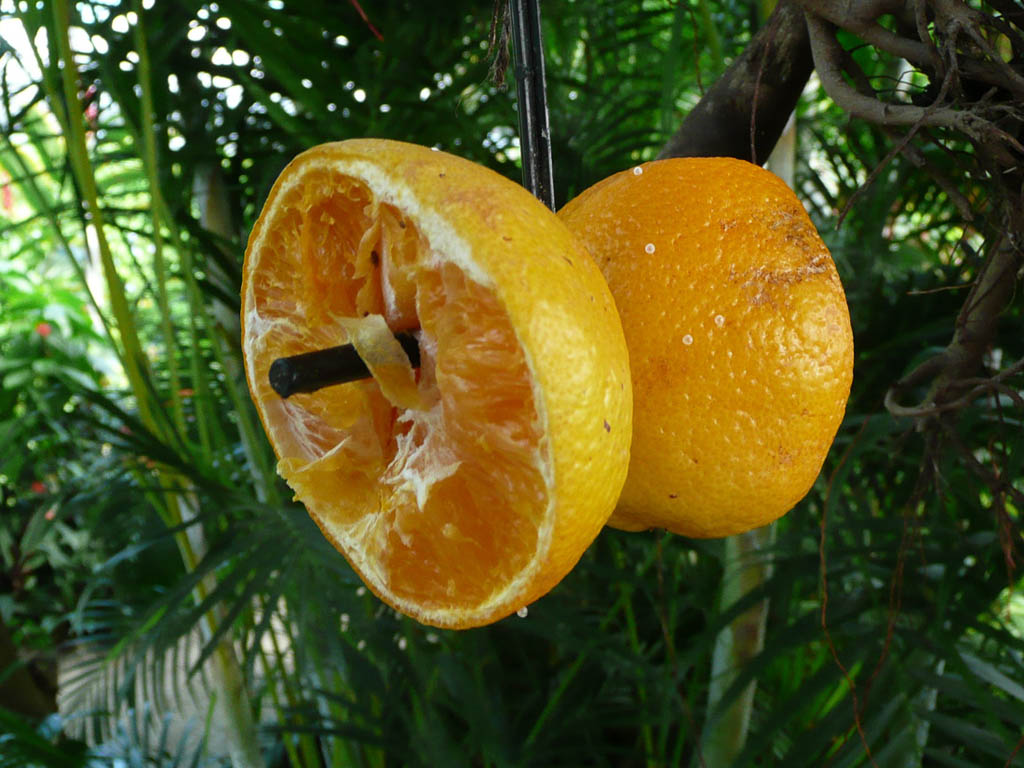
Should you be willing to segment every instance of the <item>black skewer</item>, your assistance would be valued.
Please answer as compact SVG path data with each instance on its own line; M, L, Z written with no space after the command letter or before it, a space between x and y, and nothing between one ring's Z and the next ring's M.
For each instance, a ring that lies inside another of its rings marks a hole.
M552 161L539 4L538 0L510 0L512 33L517 87L516 95L519 117L520 148L524 185L532 194L551 209L555 209ZM352 345L342 345L274 360L269 371L269 382L274 391L283 398L298 393L310 393L329 386L368 378L370 372ZM411 333L397 333L396 337L406 352L413 367L420 367L419 342Z
M539 4L539 0L511 0L511 20L517 89L516 98L519 122L520 147L524 186L551 209L555 209L554 191L549 119L546 95L545 69Z
M310 393L328 386L364 379L371 375L365 364L351 344L347 344L277 359L271 365L269 372L269 382L274 391L283 398L298 393ZM419 342L412 333L401 332L394 335L408 355L411 365L415 368L420 366Z

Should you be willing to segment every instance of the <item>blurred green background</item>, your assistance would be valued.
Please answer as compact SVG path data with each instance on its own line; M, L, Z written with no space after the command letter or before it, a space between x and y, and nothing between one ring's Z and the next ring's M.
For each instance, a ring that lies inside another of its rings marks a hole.
M890 415L881 401L892 382L947 342L985 240L929 176L899 156L864 186L891 146L885 133L844 116L811 79L796 113L794 185L831 249L848 293L857 346L855 381L845 421L813 492L754 546L604 530L575 570L524 617L461 633L432 630L395 614L370 595L281 484L240 372L237 293L246 236L276 175L294 154L321 141L361 136L389 137L439 147L520 179L514 92L489 78L491 2L351 2L110 0L74 2L0 1L0 766L836 766L1024 766L1024 605L1012 556L1020 541L1022 376L1005 378L1007 393L978 396L937 434ZM542 7L558 203L609 174L654 156L705 90L764 23L771 4L752 0L545 0ZM1006 313L985 364L995 371L1022 357L1024 338L1019 298ZM724 666L714 653L735 619L766 621L763 641L740 646L740 666ZM863 46L856 55L872 76L919 87L891 59ZM930 146L927 157L948 167L952 155Z

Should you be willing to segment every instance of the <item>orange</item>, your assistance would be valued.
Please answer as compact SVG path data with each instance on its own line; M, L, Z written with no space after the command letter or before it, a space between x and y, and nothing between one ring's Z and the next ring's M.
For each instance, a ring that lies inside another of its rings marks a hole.
M277 468L327 537L382 600L422 622L445 628L486 624L518 610L548 591L570 570L610 516L625 477L631 433L631 388L624 336L608 287L585 249L556 216L521 187L480 166L448 154L401 142L366 139L320 145L297 156L280 175L250 236L243 269L242 328L246 375L254 402L279 460ZM281 399L268 385L268 369L275 358L352 342L374 375L368 379ZM391 332L414 329L422 363L415 371Z
M691 537L716 537L742 532L772 522L793 507L813 485L843 417L852 379L853 343L846 297L829 253L794 193L778 177L752 164L726 157L658 160L618 173L583 192L560 211L558 216L584 240L608 281L619 311L630 352L635 408L631 466L620 501L609 525L630 530L660 527Z

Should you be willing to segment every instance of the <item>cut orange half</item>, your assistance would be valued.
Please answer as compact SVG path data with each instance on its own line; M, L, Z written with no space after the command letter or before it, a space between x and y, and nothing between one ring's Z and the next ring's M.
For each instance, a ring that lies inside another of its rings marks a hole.
M521 187L483 167L442 152L400 142L367 139L324 144L299 155L280 175L249 238L243 271L242 330L246 372L251 394L279 460L277 468L321 529L381 600L424 623L445 627L479 626L515 612L548 591L570 570L607 520L619 495L628 468L632 405L626 345L610 291L583 246L550 211ZM346 343L353 343L374 377L282 399L270 387L267 373L274 359ZM421 365L415 370L392 332L411 330L418 336Z

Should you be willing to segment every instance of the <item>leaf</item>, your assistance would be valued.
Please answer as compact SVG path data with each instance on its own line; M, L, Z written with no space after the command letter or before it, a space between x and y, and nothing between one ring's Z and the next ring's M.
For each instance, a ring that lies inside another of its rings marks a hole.
M991 664L970 653L960 653L961 657L969 670L987 683L1020 701L1024 702L1024 686L1008 677Z

